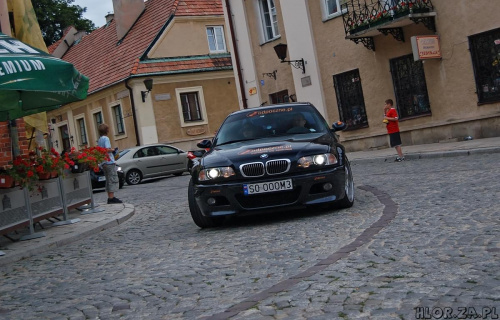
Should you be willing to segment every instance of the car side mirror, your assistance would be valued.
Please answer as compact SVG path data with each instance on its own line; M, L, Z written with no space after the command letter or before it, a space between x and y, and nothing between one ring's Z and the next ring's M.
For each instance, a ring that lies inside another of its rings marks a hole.
M342 121L338 121L338 122L332 124L332 129L335 131L341 131L345 129L346 129L347 125L343 122Z
M213 145L212 144L211 140L206 139L201 141L197 144L198 147L204 149L209 148Z

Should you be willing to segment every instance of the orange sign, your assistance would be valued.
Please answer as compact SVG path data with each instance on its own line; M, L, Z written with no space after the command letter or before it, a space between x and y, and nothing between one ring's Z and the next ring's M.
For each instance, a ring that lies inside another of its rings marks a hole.
M430 59L439 59L442 57L441 53L439 36L435 35L430 35L428 36L419 36L411 37L411 40L414 58L415 61L419 60Z
M253 87L249 89L249 94L252 95L256 94L257 92L257 91L256 87Z

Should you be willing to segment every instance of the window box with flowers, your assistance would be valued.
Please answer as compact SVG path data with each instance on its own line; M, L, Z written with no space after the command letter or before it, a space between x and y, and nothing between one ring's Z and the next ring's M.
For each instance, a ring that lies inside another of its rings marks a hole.
M68 164L71 169L71 172L76 173L80 173L85 171L91 169L96 172L100 171L99 165L103 162L109 159L106 149L98 146L93 147L88 147L83 149L79 151L74 148L71 149L70 152L64 154L64 161Z
M39 180L46 180L59 175L62 175L65 164L54 149L48 151L42 148L38 149L38 153L34 151L30 151L28 155L22 155L18 156L10 163L11 165L6 171L7 175L11 177L14 181L17 184L22 188L28 188L31 192L37 185Z

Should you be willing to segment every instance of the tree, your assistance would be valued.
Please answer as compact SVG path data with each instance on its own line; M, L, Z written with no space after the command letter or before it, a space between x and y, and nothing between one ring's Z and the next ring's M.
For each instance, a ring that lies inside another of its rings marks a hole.
M83 8L77 5L71 5L75 0L32 0L32 4L37 17L44 40L47 46L49 46L61 38L65 29L70 26L74 26L77 30L89 32L95 30L95 26L91 20L83 18L82 15L86 11L86 7Z

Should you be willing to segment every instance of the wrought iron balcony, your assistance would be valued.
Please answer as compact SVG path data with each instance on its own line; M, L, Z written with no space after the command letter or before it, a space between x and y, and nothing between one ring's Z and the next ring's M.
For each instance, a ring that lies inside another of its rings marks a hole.
M418 23L422 22L428 29L436 31L434 20L435 13L431 0L348 0L341 6L343 14L343 22L346 38L351 40L357 43L361 42L369 49L375 51L375 47L373 37L382 34L386 35L391 34L396 40L404 42L404 35L402 27L414 23Z

